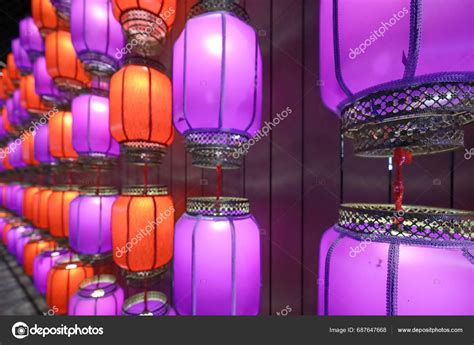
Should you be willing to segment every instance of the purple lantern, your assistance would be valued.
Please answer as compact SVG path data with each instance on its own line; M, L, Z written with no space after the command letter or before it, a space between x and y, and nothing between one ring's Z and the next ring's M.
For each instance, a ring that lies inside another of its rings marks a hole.
M231 198L222 198L218 201L214 198L188 198L187 211L178 221L175 228L174 257L174 276L173 287L176 312L181 315L258 315L260 306L261 267L260 248L260 231L253 216L249 212L249 204L247 199Z
M23 215L23 203L24 199L25 191L28 186L26 185L20 185L20 189L19 187L15 192L14 197L14 205L13 205L15 213L20 217L24 216Z
M70 24L72 42L79 58L83 63L86 70L93 74L102 75L110 75L120 68L121 62L120 58L122 54L119 54L124 46L124 36L121 25L115 18L112 12L112 5L111 0L73 0L71 13Z
M3 116L0 116L0 139L2 139L6 137L8 133L7 132L4 125Z
M17 39L12 40L12 44L11 46L14 57L14 60L17 67L23 75L25 75L31 73L32 69L32 65L28 55L26 51L22 46L20 40L20 38L15 38Z
M49 144L49 129L47 125L42 125L37 127L34 138L34 156L36 160L43 164L53 164L56 162L55 158L51 154Z
M112 247L111 227L112 207L114 202L117 198L117 192L111 189L103 188L97 192L93 192L80 195L73 200L70 205L69 230L69 243L72 249L79 254L85 256L98 256L110 254Z
M173 119L176 129L186 137L187 150L193 155L193 164L202 167L213 167L220 163L224 168L238 167L244 154L239 154L238 148L256 135L261 126L262 96L262 64L257 32L245 22L249 19L244 10L231 1L237 13L226 12L230 1L222 1L214 6L223 6L220 12L205 12L206 5L201 2L196 5L192 12L198 15L188 20L184 30L174 45L173 78Z
M470 0L452 0L415 1L399 0L387 2L363 0L359 1L322 0L320 14L321 22L320 37L322 97L326 105L342 117L343 130L348 137L355 139L355 150L358 155L381 157L391 155L394 147L403 146L415 154L439 152L463 147L463 125L474 120L471 102L473 98L474 64L471 16L474 10L474 3Z
M58 260L63 259L70 257L70 251L64 248L56 248L58 249L45 251L35 257L34 261L33 276L33 280L34 284L37 289L41 294L45 294L47 290L48 273Z
M124 302L123 307L123 315L128 316L174 316L175 312L169 305L166 295L158 291L147 291L145 299L145 293L140 293L129 298Z
M14 211L16 201L15 198L16 191L20 188L21 188L21 185L17 183L12 183L14 184L10 184L6 187L7 189L5 195L5 202L4 206L11 211Z
M15 237L16 235L15 244L15 253L18 264L23 265L24 261L24 249L27 243L31 241L32 240L40 240L41 236L36 232L34 230L32 227L25 227L25 231L20 232L16 230Z
M25 168L28 165L24 162L23 158L22 149L22 143L20 138L17 138L16 140L10 143L9 148L9 161L12 166L17 169ZM14 208L16 203L13 195L12 202L12 206L14 210Z
M24 122L30 118L28 111L22 107L21 102L21 92L18 88L14 93L12 98L7 101L7 114L8 118L12 125L17 126L21 126Z
M97 275L83 281L80 285L79 290L69 299L68 308L68 315L73 316L116 316L121 315L122 306L124 301L124 291L116 282L116 278L112 275Z
M320 251L320 280L324 281L319 286L319 315L474 315L474 297L472 293L474 270L474 246L472 238L474 212L405 206L405 212L397 213L391 205L346 204L341 206L339 222L322 236Z
M109 129L109 98L97 95L85 94L75 98L72 103L72 114L73 122L72 126L73 146L76 151L82 160L98 160L103 162L104 158L116 158L120 153L120 149L119 145L112 136Z
M53 80L49 74L47 70L46 60L44 56L41 56L36 59L33 66L33 70L35 82L35 90L36 92L46 104L53 105L57 105L68 104L70 96L66 93L59 90L56 86Z
M16 256L17 252L16 251L16 245L18 240L21 236L24 233L31 232L32 229L21 224L14 224L10 229L7 234L7 248L9 253Z
M26 17L20 21L20 42L22 46L27 53L31 61L35 61L36 58L44 54L44 44L43 39L38 28L35 23L32 17Z

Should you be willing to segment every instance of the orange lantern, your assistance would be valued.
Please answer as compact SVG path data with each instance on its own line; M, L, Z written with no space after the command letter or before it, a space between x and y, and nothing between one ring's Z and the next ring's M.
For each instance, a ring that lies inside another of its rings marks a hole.
M5 88L6 93L10 96L11 95L13 94L16 88L12 80L9 75L8 70L7 68L3 68L2 71L2 78Z
M35 81L34 76L31 74L21 78L20 84L21 98L21 106L26 109L29 113L36 114L42 114L48 109L42 101L40 97L36 92L35 87Z
M12 229L20 226L25 224L18 219L13 217L8 223L4 226L2 236L2 240L5 246L9 245L8 244L8 232Z
M2 115L3 125L6 131L11 134L15 135L17 132L17 131L13 126L10 121L8 117L7 107L4 107L2 111Z
M167 193L166 188L153 186L151 187L132 187L124 188L124 194L118 197L112 208L112 237L113 257L116 264L123 269L129 271L131 275L143 276L145 271L160 271L171 259L173 250L174 216L173 200Z
M74 149L72 139L72 116L71 112L64 111L60 111L50 118L48 125L49 131L49 147L52 156L63 161L68 161L76 159L78 155Z
M49 199L48 211L49 225L50 232L52 236L60 238L68 237L69 233L69 213L70 205L73 199L79 195L78 191L68 190L54 189Z
M176 0L143 1L129 0L112 0L114 17L122 24L129 43L135 39L139 40L140 44L135 44L131 46L133 51L142 53L138 55L149 55L146 52L152 53L158 47L162 46L166 35L170 31L176 16Z
M7 87L5 84L4 76L3 71L2 69L0 72L0 99L5 101L8 97Z
M43 36L50 32L58 30L68 30L68 22L58 18L56 12L55 8L52 4L50 0L32 0L31 3L32 16L36 25L40 31Z
M127 65L112 76L110 91L110 127L112 135L121 145L122 150L131 157L138 155L137 161L147 161L146 156L142 153L147 152L150 160L160 161L164 154L164 150L173 140L173 130L171 113L172 109L171 83L167 76L156 69L147 66L133 65Z
M34 136L30 134L25 134L24 137L24 141L21 146L22 152L23 161L28 165L31 166L35 166L39 165L39 162L35 159L34 154Z
M60 89L69 92L79 92L85 87L90 84L90 78L79 59L78 59L71 40L71 34L66 31L57 31L48 34L45 39L46 62L48 72Z
M94 271L92 267L77 260L68 260L66 261L60 261L52 268L48 274L48 279L46 297L48 306L51 308L55 307L59 310L55 314L63 315L67 314L68 304L69 299L78 289L81 282L86 278L90 278L94 275Z
M36 195L40 192L40 188L36 186L31 186L27 188L26 188L24 193L23 206L23 216L30 221L33 221L35 195Z
M8 75L10 79L13 83L16 89L18 87L20 82L21 74L19 70L16 65L14 58L13 53L9 53L7 56L7 65Z
M49 228L49 216L48 212L49 200L50 197L53 192L51 189L46 188L41 190L33 199L33 224L38 228L46 230Z
M27 275L31 277L33 274L33 268L34 260L41 252L46 250L55 248L57 244L54 240L50 239L40 239L36 240L32 240L25 245L24 252L23 262L24 270Z
M9 161L8 146L0 150L0 158L2 161L2 166L8 170L13 170L14 168ZM2 199L5 200L5 199L6 198Z

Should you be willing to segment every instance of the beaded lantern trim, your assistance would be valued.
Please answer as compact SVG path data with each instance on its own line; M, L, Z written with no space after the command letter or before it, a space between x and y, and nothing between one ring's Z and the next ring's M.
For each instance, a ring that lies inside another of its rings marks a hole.
M218 165L221 165L225 169L240 168L244 155L245 155L240 147L247 142L248 138L244 135L225 132L209 131L204 131L202 132L191 132L185 135L186 141L185 145L187 150L192 156L192 164L197 167L206 168L214 168Z
M347 137L355 139L355 153L360 156L375 157L384 157L392 155L393 147L404 147L409 150L415 155L435 153L457 149L464 145L464 135L462 127L466 124L474 121L474 84L459 82L439 82L435 83L417 85L402 89L376 92L356 101L342 110L342 124L344 133Z
M343 204L340 208L338 225L344 229L360 234L369 234L372 236L386 236L409 239L422 239L446 241L446 240L465 241L474 241L474 212L440 208L435 208L420 206L405 206L405 211L395 211L394 205L376 204Z
M233 0L202 0L192 7L188 15L188 19L197 16L210 12L223 11L228 12L234 15L243 21L249 23L250 19L245 9Z
M160 144L147 142L143 141L137 141L133 142L120 143L120 149L126 160L130 163L139 164L143 164L147 163L152 164L160 164L166 154L166 147Z
M79 294L84 297L90 297L99 298L110 294L117 289L117 281L115 276L107 274L97 275L86 279L81 282L79 288ZM99 291L100 289L103 293L95 295L94 293Z
M248 199L244 198L230 197L222 197L218 199L214 197L196 197L192 198L188 198L186 212L191 215L195 215L215 217L242 216L248 215L250 212L250 205Z
M146 185L148 186L140 185L137 185L133 186L129 186L123 187L122 194L122 195L131 196L155 196L168 195L168 190L166 186L154 185Z
M148 301L157 301L161 303L158 308L149 310L139 315L142 316L152 315L156 316L161 315L165 315L169 309L167 296L165 294L158 291L151 291L147 292L146 299ZM135 315L137 314L130 313L130 309L136 305L145 302L145 293L140 293L129 298L124 302L122 310L127 315Z

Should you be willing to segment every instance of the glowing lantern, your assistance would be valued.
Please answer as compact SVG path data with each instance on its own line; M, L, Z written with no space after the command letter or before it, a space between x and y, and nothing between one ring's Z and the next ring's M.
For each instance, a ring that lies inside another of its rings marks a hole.
M39 162L35 159L34 154L34 136L32 135L25 135L25 137L24 141L21 146L22 152L23 161L29 166L35 166L39 165Z
M12 50L15 62L16 67L20 70L21 74L27 75L25 74L31 73L32 69L32 65L27 53L21 45L20 40L21 39L17 38L13 40L12 41Z
M61 111L51 118L48 124L49 130L49 147L52 156L63 161L69 161L77 159L78 155L74 149L72 142L72 116L71 112Z
M224 168L234 168L240 165L245 152L238 153L238 149L256 135L261 126L262 98L262 64L257 32L247 22L249 17L240 6L232 1L200 1L191 11L191 16L174 46L173 69L173 108L174 124L177 130L186 137L186 148L192 155L194 165L202 167L213 167L219 164Z
M57 17L55 9L52 4L50 0L32 0L32 14L35 23L38 28L43 36L53 31L60 30L67 30L68 26L67 21L62 20Z
M37 255L39 255L42 251L47 250L54 248L58 244L54 240L50 239L36 239L27 243L24 249L24 269L26 274L31 277L33 274L33 267L34 261Z
M33 240L41 239L41 237L38 232L33 230L33 228L29 227L26 229L27 230L20 233L17 230L16 235L15 247L16 246L15 254L19 265L23 265L24 261L24 249L27 244L28 243Z
M44 43L41 34L32 17L26 17L20 21L20 42L24 49L28 55L31 61L35 61L36 58L44 54Z
M49 126L45 125L41 125L36 129L36 133L34 137L34 156L37 161L43 164L54 164L56 160L51 154L49 143Z
M60 90L77 93L89 84L90 78L84 69L83 65L77 57L71 41L71 36L69 32L63 31L57 31L48 34L45 39L46 55L46 62L48 72L53 79Z
M5 89L7 96L9 96L15 91L16 87L13 81L9 75L8 69L7 68L3 68L2 71L2 79Z
M83 264L82 262L70 259L71 260L60 260L50 271L48 275L47 291L46 296L47 303L51 309L54 305L58 310L57 314L62 315L67 314L68 308L68 302L70 298L79 288L80 284L84 279L93 277L94 272L91 266Z
M59 90L52 79L47 70L46 59L45 57L38 57L35 62L33 66L33 71L35 83L35 88L36 94L40 96L43 102L49 106L61 106L68 103L70 96L66 93Z
M49 216L48 211L49 199L54 190L46 188L40 191L35 199L34 206L34 218L33 223L38 229L48 230L49 226Z
M68 308L68 315L79 316L116 316L121 315L122 306L124 301L124 291L116 282L116 278L111 275L97 275L82 281L78 291L70 298Z
M149 291L145 293L140 293L129 298L124 302L123 309L123 315L130 316L172 316L174 313L173 309L169 307L168 300L166 295L160 292L156 291Z
M57 261L66 259L72 255L67 249L63 248L55 248L57 249L47 250L37 255L34 261L33 275L33 279L34 285L41 294L45 294L47 290L47 285L48 275L49 271L53 268Z
M47 109L45 105L42 101L40 97L36 92L35 87L35 80L34 76L30 74L21 78L20 87L21 106L25 109L30 113L36 115L40 115L44 113Z
M23 208L23 215L27 220L32 221L33 221L34 204L34 200L35 196L36 195L40 192L40 188L36 186L31 186L27 188L26 188L24 193Z
M49 199L48 204L48 209L49 227L51 235L59 238L68 237L69 233L70 204L75 197L79 195L78 191L72 190L65 190L59 187L55 187Z
M7 65L8 75L9 79L13 82L14 88L18 88L20 80L21 76L20 70L17 68L15 60L13 53L9 53L7 56Z
M156 69L148 66L127 65L112 76L110 91L110 129L113 136L121 145L121 150L132 160L139 162L153 161L159 162L164 154L164 150L173 141L173 129L171 115L171 82L165 75Z
M174 211L172 198L167 193L166 188L151 186L149 187L129 187L125 188L112 207L112 239L113 257L116 264L123 269L129 271L131 275L138 277L159 272L171 260L173 248L173 235Z
M79 58L90 73L101 75L110 75L120 68L121 60L121 56L116 52L120 53L124 45L124 37L121 26L113 16L111 0L91 0L87 1L72 1L71 26L71 34L73 44Z

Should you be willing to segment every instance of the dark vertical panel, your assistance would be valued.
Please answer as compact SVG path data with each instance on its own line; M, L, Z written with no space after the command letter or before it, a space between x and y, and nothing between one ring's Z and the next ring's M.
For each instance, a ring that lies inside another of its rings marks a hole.
M271 236L270 219L270 189L269 178L271 169L269 160L270 154L270 138L268 136L263 138L250 149L246 159L245 176L245 193L251 204L251 211L258 223L261 231L262 251L262 294L261 315L267 315L270 313L271 303L271 279L270 264L271 260L270 253L270 240ZM263 100L262 121L266 122L270 121L271 115L271 102L270 104L272 86L271 83L272 78L270 66L271 44L271 0L261 0L257 2L249 0L246 4L246 8L251 18L251 23L258 32L263 62Z
M301 174L302 165L301 152L302 101L303 101L301 67L302 69L302 52L301 17L303 1L281 0L273 2L272 50L273 58L272 72L273 76L273 83L272 90L273 94L272 115L273 121L278 118L278 114L290 107L292 113L272 129L272 220L272 279L271 283L272 295L272 313L277 313L286 308L290 307L293 314L301 314L301 229L302 225L301 190L302 179Z
M318 277L318 263L320 238L323 232L336 222L338 214L339 198L339 131L340 123L338 117L324 107L320 98L320 88L324 81L319 79L319 2L305 2L304 11L305 20L304 35L304 67L301 71L304 75L304 124L303 128L304 148L304 157L303 222L303 255L302 266L303 284L302 313L306 315L315 315L317 310L317 293L318 285L321 281Z
M474 211L474 155L471 155L471 150L474 151L474 124L465 127L465 148L456 152L455 156L453 174L454 182L453 184L454 208Z

